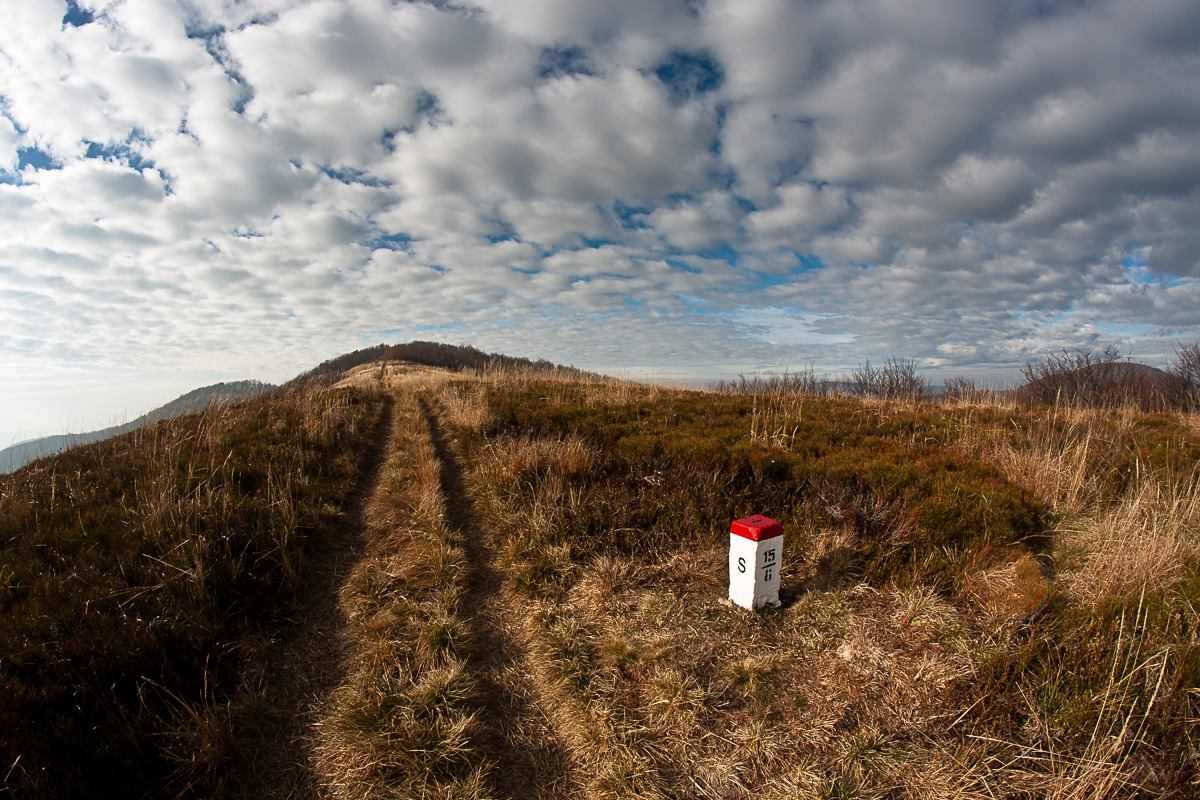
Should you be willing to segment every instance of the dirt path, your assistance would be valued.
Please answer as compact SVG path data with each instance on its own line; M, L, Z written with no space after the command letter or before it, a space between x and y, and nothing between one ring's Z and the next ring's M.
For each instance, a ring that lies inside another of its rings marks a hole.
M364 508L377 484L392 433L394 400L389 394L373 431L370 446L360 458L358 482L347 501L345 521L340 529L323 538L310 554L306 576L296 603L304 612L287 638L280 643L265 680L264 717L261 729L253 732L240 744L255 751L253 757L244 760L254 771L241 777L235 793L243 797L308 799L320 797L312 766L311 735L319 701L335 688L344 674L345 641L343 637L346 621L338 606L339 590L364 551Z
M493 536L479 527L471 498L463 483L460 466L443 433L436 415L423 398L421 404L441 466L441 483L447 509L448 525L463 544L470 564L466 607L473 612L470 623L476 648L471 661L487 704L483 708L488 756L497 764L492 776L498 795L515 800L547 800L579 796L569 751L529 679L528 646L517 627L520 613L504 589L501 574L494 564Z

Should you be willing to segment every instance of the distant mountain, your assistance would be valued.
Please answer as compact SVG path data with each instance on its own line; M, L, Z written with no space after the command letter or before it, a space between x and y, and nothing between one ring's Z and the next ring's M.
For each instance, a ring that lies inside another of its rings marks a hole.
M558 365L544 359L535 360L485 352L471 346L422 341L414 341L406 343L390 345L382 344L348 353L328 360L288 382L285 389L308 385L327 385L333 383L346 371L365 364L380 361L404 361L427 366L444 368L457 371L467 369L479 370L491 366L514 368L554 369L580 374L575 368Z
M74 447L99 441L146 426L159 421L203 411L214 403L250 398L275 388L273 385L253 380L219 383L193 390L127 423L90 432L56 435L25 441L0 450L0 474L11 472L38 458L63 452Z

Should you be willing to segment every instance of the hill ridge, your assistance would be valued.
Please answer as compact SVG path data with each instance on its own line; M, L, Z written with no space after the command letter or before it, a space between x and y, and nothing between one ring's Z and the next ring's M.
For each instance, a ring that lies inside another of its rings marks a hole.
M12 472L37 459L61 453L78 446L101 441L139 429L153 423L205 410L214 403L254 397L276 388L273 384L250 379L239 381L220 382L194 389L128 422L91 431L58 434L25 440L0 450L0 475Z

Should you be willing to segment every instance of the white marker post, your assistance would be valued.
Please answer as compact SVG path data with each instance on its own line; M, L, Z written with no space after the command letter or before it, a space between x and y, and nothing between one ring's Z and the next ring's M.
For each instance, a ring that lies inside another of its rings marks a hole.
M783 530L777 522L761 515L734 520L731 527L729 561L729 599L738 605L750 609L757 609L767 605L779 606L779 591L783 549Z

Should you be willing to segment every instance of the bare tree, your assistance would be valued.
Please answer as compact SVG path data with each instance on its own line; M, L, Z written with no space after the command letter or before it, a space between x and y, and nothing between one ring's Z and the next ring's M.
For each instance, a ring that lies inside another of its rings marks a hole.
M921 400L929 394L929 386L917 370L916 361L912 359L900 359L892 357L881 366L872 366L869 359L850 375L848 381L851 393L861 397L874 397L886 399Z
M943 395L945 399L950 400L969 401L977 399L981 393L975 380L962 376L954 376L945 380L943 386Z
M1179 380L1184 397L1184 406L1192 410L1200 409L1200 342L1188 345L1178 344L1176 350L1176 361L1171 373Z
M1114 404L1120 389L1119 367L1127 361L1118 350L1110 346L1103 351L1077 350L1073 351L1065 349L1059 353L1050 354L1041 361L1028 363L1021 368L1026 381L1022 389L1027 400L1038 403L1064 403L1094 406Z

